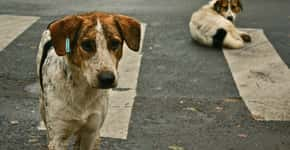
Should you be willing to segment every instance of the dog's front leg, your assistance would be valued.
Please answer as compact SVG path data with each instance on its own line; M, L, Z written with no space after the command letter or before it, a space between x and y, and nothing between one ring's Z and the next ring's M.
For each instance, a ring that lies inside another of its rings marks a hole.
M58 120L54 120L54 122L46 122L48 123L47 125L49 142L48 147L49 150L68 150L69 138L72 134L76 128L70 124L73 124L70 122L62 121Z
M96 132L91 132L83 131L80 136L81 136L80 145L80 150L99 150L99 142L98 145L96 139L100 138L99 137L99 134Z
M52 140L49 140L48 149L49 150L67 150L68 146L68 137L61 135L57 136L55 136L50 139Z
M78 133L78 138L80 146L80 150L99 150L99 146L100 142L99 140L100 136L100 130L103 120L103 115L101 114L93 114L89 116L86 124L82 127Z
M75 141L73 146L73 150L80 150L81 140L81 136L90 137L85 135L87 134L79 134L78 132L77 137ZM97 134L96 133L96 137L91 137L91 138L90 140L96 139L95 141L95 145L93 145L92 150L98 150L100 149L101 139L99 135ZM91 145L88 143L84 143L83 141L82 145ZM90 141L91 142L93 143L93 141ZM83 140L85 140L84 138ZM83 149L85 149L84 147Z
M84 141L82 142L83 148L82 149L84 149L87 147L84 147L85 145L91 145L91 147L92 147L92 150L99 150L100 148L101 140L99 135L97 134L96 133L96 137L92 137L89 139L91 143L84 143ZM81 136L90 137L85 135L87 134L79 134L78 132L77 137L75 141L73 146L73 150L80 150L81 148L80 149L81 141ZM94 141L91 140L95 139L95 142L95 144L93 145L92 145L94 142ZM85 140L87 139L82 139Z

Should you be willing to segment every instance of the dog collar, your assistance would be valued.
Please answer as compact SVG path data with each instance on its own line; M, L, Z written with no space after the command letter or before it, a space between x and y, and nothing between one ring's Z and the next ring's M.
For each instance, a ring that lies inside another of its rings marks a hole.
M71 53L70 44L70 39L68 38L66 38L66 45L65 50L67 54Z

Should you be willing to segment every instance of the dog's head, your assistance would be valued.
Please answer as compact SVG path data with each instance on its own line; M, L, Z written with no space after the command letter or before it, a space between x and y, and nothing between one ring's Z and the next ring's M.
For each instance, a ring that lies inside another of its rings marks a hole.
M117 72L118 64L122 56L123 43L126 42L129 48L135 51L139 51L139 46L141 34L141 30L140 23L134 19L127 16L114 14L98 13L88 13L88 14L68 16L56 21L49 25L49 29L51 33L52 43L58 56L63 56L67 57L68 62L74 66L76 66L91 87L95 88L106 89L116 87L118 79L118 74ZM66 53L66 43L69 42L71 53Z
M213 7L215 11L227 19L232 22L234 22L236 18L236 15L241 12L243 8L240 0L213 0Z

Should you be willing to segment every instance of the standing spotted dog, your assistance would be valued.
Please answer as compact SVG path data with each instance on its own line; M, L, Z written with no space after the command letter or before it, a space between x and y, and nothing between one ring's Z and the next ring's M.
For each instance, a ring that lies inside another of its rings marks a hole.
M44 31L39 45L39 49L37 59L37 68L41 86L40 105L41 115L48 132L49 150L67 150L69 139L72 135L76 137L74 145L74 150L89 150L98 149L98 140L100 135L100 131L106 115L108 107L108 98L110 89L116 87L118 79L118 72L117 74L118 63L122 56L122 50L123 44L125 41L129 48L138 52L140 40L140 23L134 19L123 15L93 12L79 15L67 16L51 23L46 31Z
M200 43L208 46L212 46L217 48L221 48L223 47L235 49L241 48L244 46L244 42L251 42L251 38L249 34L245 32L238 30L233 23L235 20L237 14L241 12L242 8L241 0L212 0L207 4L205 5L197 11L193 13L189 25L190 31L193 39Z

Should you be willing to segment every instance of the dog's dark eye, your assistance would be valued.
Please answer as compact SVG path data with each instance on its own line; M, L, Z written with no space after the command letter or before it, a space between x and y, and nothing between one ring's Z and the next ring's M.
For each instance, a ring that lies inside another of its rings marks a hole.
M240 7L236 6L232 6L231 9L236 13L238 13L240 11Z
M82 49L83 49L88 52L90 52L96 49L96 44L94 40L86 40L82 42L81 45Z
M228 9L228 7L223 7L223 9L222 7L223 11L227 11Z
M121 42L118 40L114 40L116 39L110 41L110 49L114 51L118 50L121 46Z

